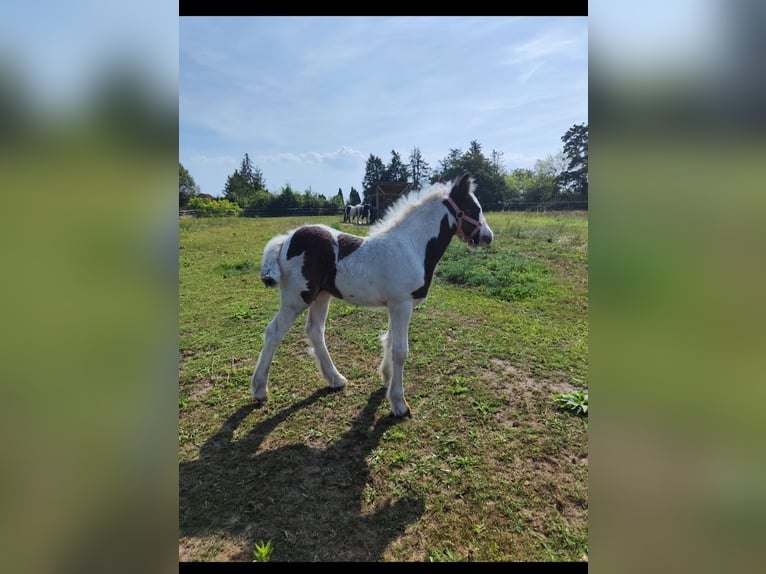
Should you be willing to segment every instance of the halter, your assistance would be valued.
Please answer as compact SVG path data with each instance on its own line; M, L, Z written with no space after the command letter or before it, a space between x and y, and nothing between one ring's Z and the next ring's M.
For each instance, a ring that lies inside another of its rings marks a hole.
M445 198L454 211L454 215L457 221L457 230L456 232L460 239L466 242L470 241L480 230L482 226L482 223L466 215L457 205L451 197L448 194ZM462 228L462 224L463 220L475 226L474 230L467 237Z

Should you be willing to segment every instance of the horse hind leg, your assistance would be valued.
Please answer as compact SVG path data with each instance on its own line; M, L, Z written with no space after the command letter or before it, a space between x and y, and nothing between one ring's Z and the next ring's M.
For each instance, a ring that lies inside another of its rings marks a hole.
M298 316L307 306L298 298L290 302L283 289L281 293L282 298L279 311L266 328L264 338L264 346L259 356L258 361L251 378L251 394L257 401L266 401L268 394L268 377L274 353L285 334L293 324Z
M323 290L310 306L306 324L306 333L311 346L309 350L316 360L323 378L327 381L330 388L339 389L346 385L347 379L340 374L334 364L327 349L324 336L325 325L329 308L330 294Z

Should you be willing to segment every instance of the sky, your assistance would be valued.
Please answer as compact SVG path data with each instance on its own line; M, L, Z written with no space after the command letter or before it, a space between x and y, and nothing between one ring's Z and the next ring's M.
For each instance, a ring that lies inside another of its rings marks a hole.
M6 66L19 75L15 79L24 83L33 102L46 110L69 112L89 98L100 77L115 66L133 65L140 73L148 88L159 97L175 99L178 88L178 3L152 0L134 0L125 3L118 0L60 2L56 0L29 0L22 2L0 2L0 69Z
M575 124L588 123L588 19L584 17L419 17L294 17L254 16L250 17L180 17L179 32L179 159L204 193L221 197L228 176L238 169L246 153L262 173L268 190L276 194L287 184L298 193L308 190L331 197L341 189L346 201L352 186L361 194L366 161L372 153L388 165L395 149L406 164L415 146L434 170L453 148L465 151L475 139L488 158L493 150L501 152L505 169L532 168L536 160L563 151L561 137Z

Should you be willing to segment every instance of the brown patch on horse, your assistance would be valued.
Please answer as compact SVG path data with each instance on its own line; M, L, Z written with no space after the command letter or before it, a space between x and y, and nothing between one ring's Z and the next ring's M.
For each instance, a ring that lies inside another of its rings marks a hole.
M320 291L326 291L338 298L343 298L335 285L336 270L335 241L331 233L322 227L309 225L297 229L292 235L287 253L287 260L303 254L302 276L307 280L307 289L301 292L302 299L308 304L315 300Z
M364 238L349 234L341 233L338 237L338 261L343 259L355 251L363 243Z

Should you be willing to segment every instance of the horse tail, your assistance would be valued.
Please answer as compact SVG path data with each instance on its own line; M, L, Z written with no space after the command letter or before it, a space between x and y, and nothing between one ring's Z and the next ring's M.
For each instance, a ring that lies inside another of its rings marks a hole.
M278 235L268 241L264 249L261 270L261 277L262 281L266 287L274 287L278 285L281 278L281 274L279 266L279 259L282 248L289 235Z

